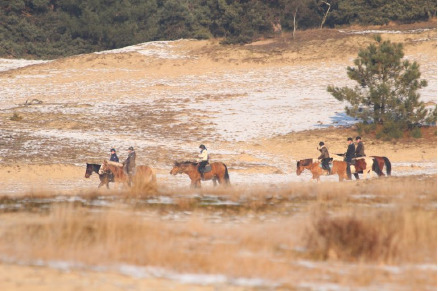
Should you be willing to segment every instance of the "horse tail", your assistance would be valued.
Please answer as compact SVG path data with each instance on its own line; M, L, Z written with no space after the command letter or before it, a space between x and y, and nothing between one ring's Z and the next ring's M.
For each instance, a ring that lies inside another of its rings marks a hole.
M387 176L391 176L391 170L392 168L391 163L387 157L383 157L385 163Z
M230 184L230 179L227 167L223 162L223 164L225 168L225 172L224 176L225 182L226 184Z
M383 174L382 170L380 168L377 158L373 158L372 170L378 174L378 176L382 176Z

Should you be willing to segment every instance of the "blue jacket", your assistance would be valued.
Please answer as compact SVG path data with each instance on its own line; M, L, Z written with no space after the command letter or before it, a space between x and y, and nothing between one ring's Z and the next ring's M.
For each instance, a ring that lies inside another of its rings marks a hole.
M112 154L111 153L110 161L119 162L119 159L116 153Z
M355 157L355 147L354 143L352 143L348 145L348 147L347 151L345 155L345 161L351 163L353 158Z

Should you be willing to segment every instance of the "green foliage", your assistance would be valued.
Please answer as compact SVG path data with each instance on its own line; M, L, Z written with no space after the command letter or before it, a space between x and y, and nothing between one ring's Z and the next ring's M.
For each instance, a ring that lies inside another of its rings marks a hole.
M421 75L418 63L403 60L404 53L402 44L392 43L389 41L382 41L381 37L376 37L377 44L371 44L365 49L359 51L358 58L354 60L355 67L347 67L347 73L349 78L357 82L355 88L328 86L327 90L338 100L350 103L345 109L347 114L353 117L358 118L368 123L379 123L384 124L389 122L405 127L415 125L426 122L431 113L425 108L425 104L419 100L420 95L416 92L427 85L426 80L420 80Z
M403 137L404 125L400 123L396 122L390 121L384 124L376 133L376 138L385 140L398 139L402 137Z
M422 136L421 129L418 127L413 128L410 132L410 135L415 138L421 138Z
M225 37L224 43L247 43L259 37L272 35L273 25L281 24L282 30L318 28L328 7L319 0L140 0L0 0L0 56L13 57L33 56L40 58L50 58L116 48L148 41L187 38L204 39L214 37ZM391 21L406 22L423 21L437 16L436 1L428 0L397 0L391 1L375 0L371 1L361 0L325 0L331 4L325 24L326 28L354 23L363 24L383 24Z
M376 130L377 127L376 124L372 124L361 123L357 124L357 132L360 134L358 135L368 134Z

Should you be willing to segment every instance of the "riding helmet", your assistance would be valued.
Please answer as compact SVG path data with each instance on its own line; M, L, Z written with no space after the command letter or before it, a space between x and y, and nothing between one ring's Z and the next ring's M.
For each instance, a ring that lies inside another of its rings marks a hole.
M356 140L360 140L361 138L362 137L358 136L357 135Z
M205 145L201 144L199 147L199 148L204 149L206 149Z
M116 151L113 147L110 151L110 152L114 152L112 151L116 152Z
M319 144L319 146L323 146L324 144L325 143L321 141Z
M129 150L133 150L135 149L131 146L127 149Z
M353 141L353 140L350 136L348 139L347 137L347 141Z

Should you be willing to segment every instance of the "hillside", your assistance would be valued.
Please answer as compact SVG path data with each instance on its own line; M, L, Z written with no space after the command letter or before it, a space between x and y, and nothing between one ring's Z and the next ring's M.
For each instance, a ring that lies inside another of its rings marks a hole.
M235 183L260 180L260 175L269 174L266 181L289 181L298 179L293 173L295 161L300 158L317 156L316 145L321 140L328 142L333 153L344 151L346 137L357 133L335 133L330 139L324 128L356 123L342 112L344 105L333 98L325 91L328 84L349 85L346 68L356 56L358 50L373 41L373 34L380 30L374 27L364 30L319 30L299 32L294 42L289 35L260 41L243 46L221 46L218 41L181 40L172 42L151 42L118 50L74 56L1 73L0 99L3 145L1 149L2 163L37 164L67 164L76 166L80 173L85 162L99 162L108 157L109 148L116 147L121 158L126 157L128 146L137 148L139 163L150 164L158 169L166 183L186 183L186 177L169 177L167 173L174 160L194 159L199 143L207 144L214 160L225 161L233 170ZM382 38L404 43L406 57L418 61L421 67L422 77L428 80L429 86L422 91L422 99L430 104L436 103L436 29L414 26L384 27ZM409 149L412 154L406 155L397 144L367 140L366 145L368 154L385 155L400 163L400 173L425 166L424 172L436 171L436 136L429 140L409 142L401 147ZM296 148L294 132L317 129L301 137L305 142ZM81 175L74 180L74 185L92 187L94 183L82 181ZM42 104L22 105L33 99L41 100ZM9 120L14 112L22 117L21 121ZM278 136L290 141L278 145ZM413 168L402 166L420 162Z

